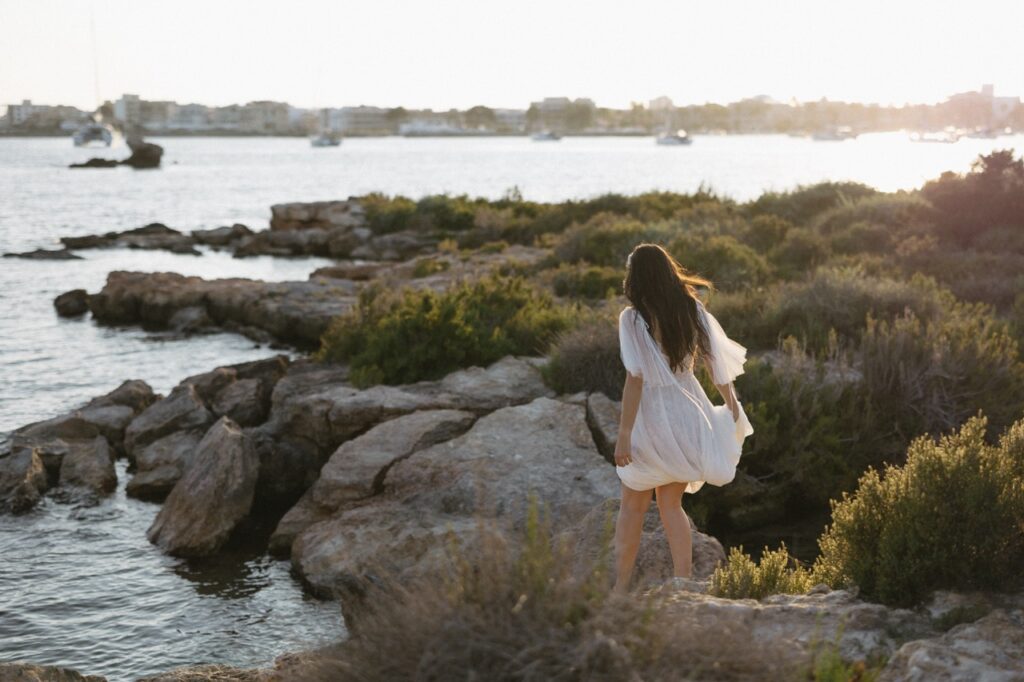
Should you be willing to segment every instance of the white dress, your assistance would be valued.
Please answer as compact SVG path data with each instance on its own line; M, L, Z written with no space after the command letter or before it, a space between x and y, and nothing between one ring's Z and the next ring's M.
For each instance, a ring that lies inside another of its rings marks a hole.
M647 330L644 319L633 307L627 306L619 316L620 351L624 366L629 373L643 378L640 404L631 436L632 463L615 469L623 483L633 490L642 491L673 482L688 482L685 492L694 493L706 482L720 486L733 480L744 439L754 432L741 404L738 420L734 421L729 406L712 404L693 372L694 357L688 355L679 371L672 372L667 357ZM714 383L718 385L728 384L743 371L747 349L729 338L713 315L698 301L698 316L707 331L709 344L709 363Z

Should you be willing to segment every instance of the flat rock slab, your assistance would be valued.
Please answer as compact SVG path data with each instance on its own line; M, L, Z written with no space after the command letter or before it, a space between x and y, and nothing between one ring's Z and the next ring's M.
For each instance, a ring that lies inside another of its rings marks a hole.
M426 570L445 555L446 539L452 534L470 542L476 538L481 519L491 519L518 535L524 527L531 495L558 525L576 522L592 509L595 502L614 495L618 489L614 473L596 450L585 420L584 408L541 397L529 403L500 409L479 419L466 434L419 451L394 464L386 474L383 493L308 528L297 537L292 549L293 565L315 591L325 595L344 596L351 585L358 585L366 571L382 568L402 574Z
M236 526L248 515L252 505L259 469L259 459L251 441L239 426L226 417L222 417L209 429L197 448L194 461L168 496L161 510L147 532L148 539L169 554L180 556L203 556L215 552L225 543Z
M5 682L107 682L107 678L100 676L82 674L72 669L63 667L38 665L25 662L15 662L11 663L0 663L0 681Z

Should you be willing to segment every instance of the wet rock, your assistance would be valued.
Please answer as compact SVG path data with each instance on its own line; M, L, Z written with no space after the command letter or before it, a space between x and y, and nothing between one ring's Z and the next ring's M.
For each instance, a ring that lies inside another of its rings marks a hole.
M609 575L613 575L614 552L611 544L615 521L621 500L616 496L599 503L574 526L563 531L563 539L574 544L580 570L592 565L602 553L607 552ZM658 511L652 495L652 502L644 520L641 543L634 574L634 581L639 585L653 585L662 583L673 575L673 563ZM725 560L725 553L720 541L699 531L691 520L692 548L692 578L702 580L709 578L718 564Z
M114 168L121 164L120 162L114 159L109 159L94 157L85 162L69 164L69 169L96 168Z
M193 460L199 444L204 434L203 429L194 429L174 432L147 445L137 452L135 456L136 471L126 486L126 492L129 496L152 501L161 501L169 494Z
M258 424L265 420L268 408L269 395L261 395L261 383L256 379L244 379L231 383L218 393L211 406L214 414L226 416L243 426L250 426Z
M127 143L131 151L130 156L119 163L129 166L136 169L152 169L160 166L162 156L164 149L159 145L143 141L141 138L128 138Z
M126 380L111 392L93 399L86 404L85 408L114 405L127 406L137 413L141 411L156 401L160 396L156 395L148 384L141 380Z
M194 460L171 492L147 533L148 539L167 553L178 556L203 556L217 551L229 538L232 531L250 513L258 475L259 460L251 441L239 426L226 417L222 417L208 430L197 448Z
M427 410L406 415L382 422L362 435L341 445L320 471L319 477L310 490L280 521L271 538L271 548L277 553L286 553L297 534L315 522L323 519L346 503L368 497L379 491L390 466L414 452L459 435L469 428L476 418L473 413L455 410Z
M196 243L220 247L227 246L231 243L252 235L255 233L244 224L236 223L230 226L224 226L212 229L198 230L193 230L190 234Z
M314 590L322 594L353 598L369 571L384 568L408 575L426 570L442 557L449 533L472 544L481 519L490 519L503 528L523 529L530 495L561 524L570 524L584 516L593 507L593 500L611 497L618 491L614 473L596 450L585 420L584 408L541 397L529 403L500 409L479 419L466 434L416 452L392 465L385 477L383 492L309 527L297 537L292 547L292 564Z
M194 239L161 223L151 223L141 227L122 231L113 231L102 234L66 237L59 239L67 249L114 248L163 249L179 252L199 254L194 249Z
M587 421L591 428L598 449L609 463L613 463L615 446L618 438L618 431L621 412L621 403L612 400L603 393L599 392L592 392L587 397L586 405L587 411Z
M33 448L12 448L9 452L0 454L0 512L21 513L29 510L37 504L48 485L48 478L42 460Z
M59 483L62 488L69 487L78 488L97 496L109 494L116 489L117 479L114 464L114 458L106 438L97 436L90 441L79 442L62 458L59 475Z
M880 682L943 682L985 680L1009 682L1024 679L1024 612L1020 609L1006 610L998 609L973 622L959 625L940 636L905 643L890 659L879 677Z
M168 328L181 333L192 333L215 326L207 314L205 308L198 306L189 306L180 309L173 313L167 323Z
M166 329L174 315L183 308L202 307L214 324L222 327L255 328L272 335L275 339L307 347L317 347L321 336L334 318L348 311L355 302L355 283L342 280L317 279L297 282L267 282L245 279L204 280L198 277L187 277L174 273L145 273L117 271L110 273L103 290L89 296L89 307L97 321L106 324L140 324L149 328Z
M82 315L88 311L88 295L85 289L75 289L59 295L54 299L54 305L59 315L63 317L73 317Z
M67 249L59 249L49 250L40 248L32 251L19 253L9 252L2 254L6 258L18 258L36 260L61 260L82 259L82 257L75 254L71 251Z
M328 456L307 439L294 436L273 434L264 425L245 430L254 443L260 462L260 471L256 494L257 506L264 511L278 510L282 513L294 504L316 480L319 472Z
M63 459L76 447L83 443L87 443L100 434L98 427L79 417L74 412L21 427L14 432L11 439L12 450L24 448L31 449L38 455L47 471L49 485L57 485Z
M128 426L125 433L125 447L130 457L134 457L140 448L176 431L204 427L214 421L214 416L206 407L195 387L189 383L183 383L173 389L170 395L158 401L139 414Z
M73 669L55 666L46 666L23 662L14 662L10 663L0 663L0 679L4 682L106 682L107 678L99 676L82 674Z

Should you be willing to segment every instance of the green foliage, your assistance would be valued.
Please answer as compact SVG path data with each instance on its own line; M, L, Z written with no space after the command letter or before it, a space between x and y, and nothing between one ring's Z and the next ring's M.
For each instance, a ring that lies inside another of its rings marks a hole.
M407 229L416 211L416 203L404 197L396 197L392 198L379 193L374 193L360 197L360 202L364 208L368 225L371 230L378 234L386 234Z
M814 217L841 204L877 194L877 191L863 184L850 182L840 183L826 182L808 186L804 186L789 192L766 192L745 207L750 215L774 215L797 225L806 225Z
M769 254L770 259L776 266L783 276L791 278L800 276L813 270L827 259L830 254L829 246L827 241L815 233L807 230L795 229L789 231L780 244L772 249Z
M460 284L442 293L409 289L394 293L372 288L363 289L355 309L333 321L322 339L317 358L323 361L349 362L351 369L351 380L360 387L378 383L397 384L437 378L462 367L487 365L508 354L527 355L542 353L557 334L571 326L578 316L576 308L556 304L550 296L519 278L491 277Z
M735 237L723 235L705 236L683 234L671 241L668 247L670 253L689 270L709 278L721 289L738 289L755 286L763 282L768 278L769 268L763 257L750 247L738 241Z
M743 240L758 252L766 252L781 243L793 226L790 222L772 214L756 215L750 222Z
M568 393L600 391L614 400L620 400L626 373L621 363L617 326L617 318L612 309L608 308L603 311L592 313L580 324L562 333L552 346L549 362L543 370L545 381L558 393Z
M671 236L672 228L668 223L646 224L634 218L624 217L609 213L602 213L594 216L585 223L574 225L565 231L555 248L555 255L559 260L570 263L585 262L597 265L624 268L626 258L635 246L642 242L653 242L664 241Z
M969 244L991 228L1024 228L1024 160L1014 158L1013 150L1001 150L979 157L968 174L960 175L951 172L943 173L941 177L925 184L920 193L937 208L937 222L942 231L962 244Z
M716 596L735 599L749 598L758 599L775 594L801 594L807 592L812 585L810 573L790 556L783 543L778 550L769 550L765 548L759 561L755 562L751 557L742 551L742 547L731 549L725 564L716 568L712 577L711 593Z
M824 235L830 235L847 230L853 225L860 223L876 226L884 226L895 232L899 232L911 229L931 226L937 217L935 209L920 195L902 192L891 194L872 195L853 202L844 202L820 214L814 221L816 229Z
M826 647L816 655L812 670L812 679L816 682L874 682L879 678L884 664L870 665L863 661L848 662L843 659L839 652L838 646L833 644Z
M620 294L624 273L623 269L604 266L592 266L584 264L572 265L563 263L556 269L551 274L554 293L559 296L586 299L602 299Z
M885 427L894 429L908 439L921 433L945 431L958 425L977 410L983 410L999 429L1006 426L1024 409L1024 370L1015 340L1009 335L1005 324L994 317L985 305L957 303L944 315L925 322L912 313L898 316L890 322L869 320L861 348L861 364L866 394L882 415L886 415Z
M431 257L427 257L417 260L412 273L412 278L423 278L449 269L450 264L447 260L443 260Z
M1024 586L1024 576L1018 568L1024 563L1024 419L1006 431L995 446L985 440L986 418L976 417L967 421L959 431L935 441L928 437L917 438L909 447L905 466L887 466L881 475L873 468L863 475L855 492L832 504L832 522L819 541L821 555L813 568L814 577L836 587L855 583L865 597L896 605L913 605L936 589L1014 591Z

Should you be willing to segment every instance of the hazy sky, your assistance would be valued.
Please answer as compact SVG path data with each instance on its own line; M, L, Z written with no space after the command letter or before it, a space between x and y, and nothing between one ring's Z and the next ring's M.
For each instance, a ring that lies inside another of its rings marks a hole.
M702 2L659 0L428 0L366 0L361 2L317 0L0 0L0 105L29 98L40 103L70 103L87 109L95 106L90 11L95 17L100 98L113 100L126 91L150 98L221 105L258 99L285 100L300 106L372 104L443 109L476 105L523 107L544 96L592 97L599 105L619 107L667 93L678 103L727 102L758 94L803 101L821 98L885 103L938 102L950 94L994 82L998 94L1024 94L1024 1L950 1L709 0Z

